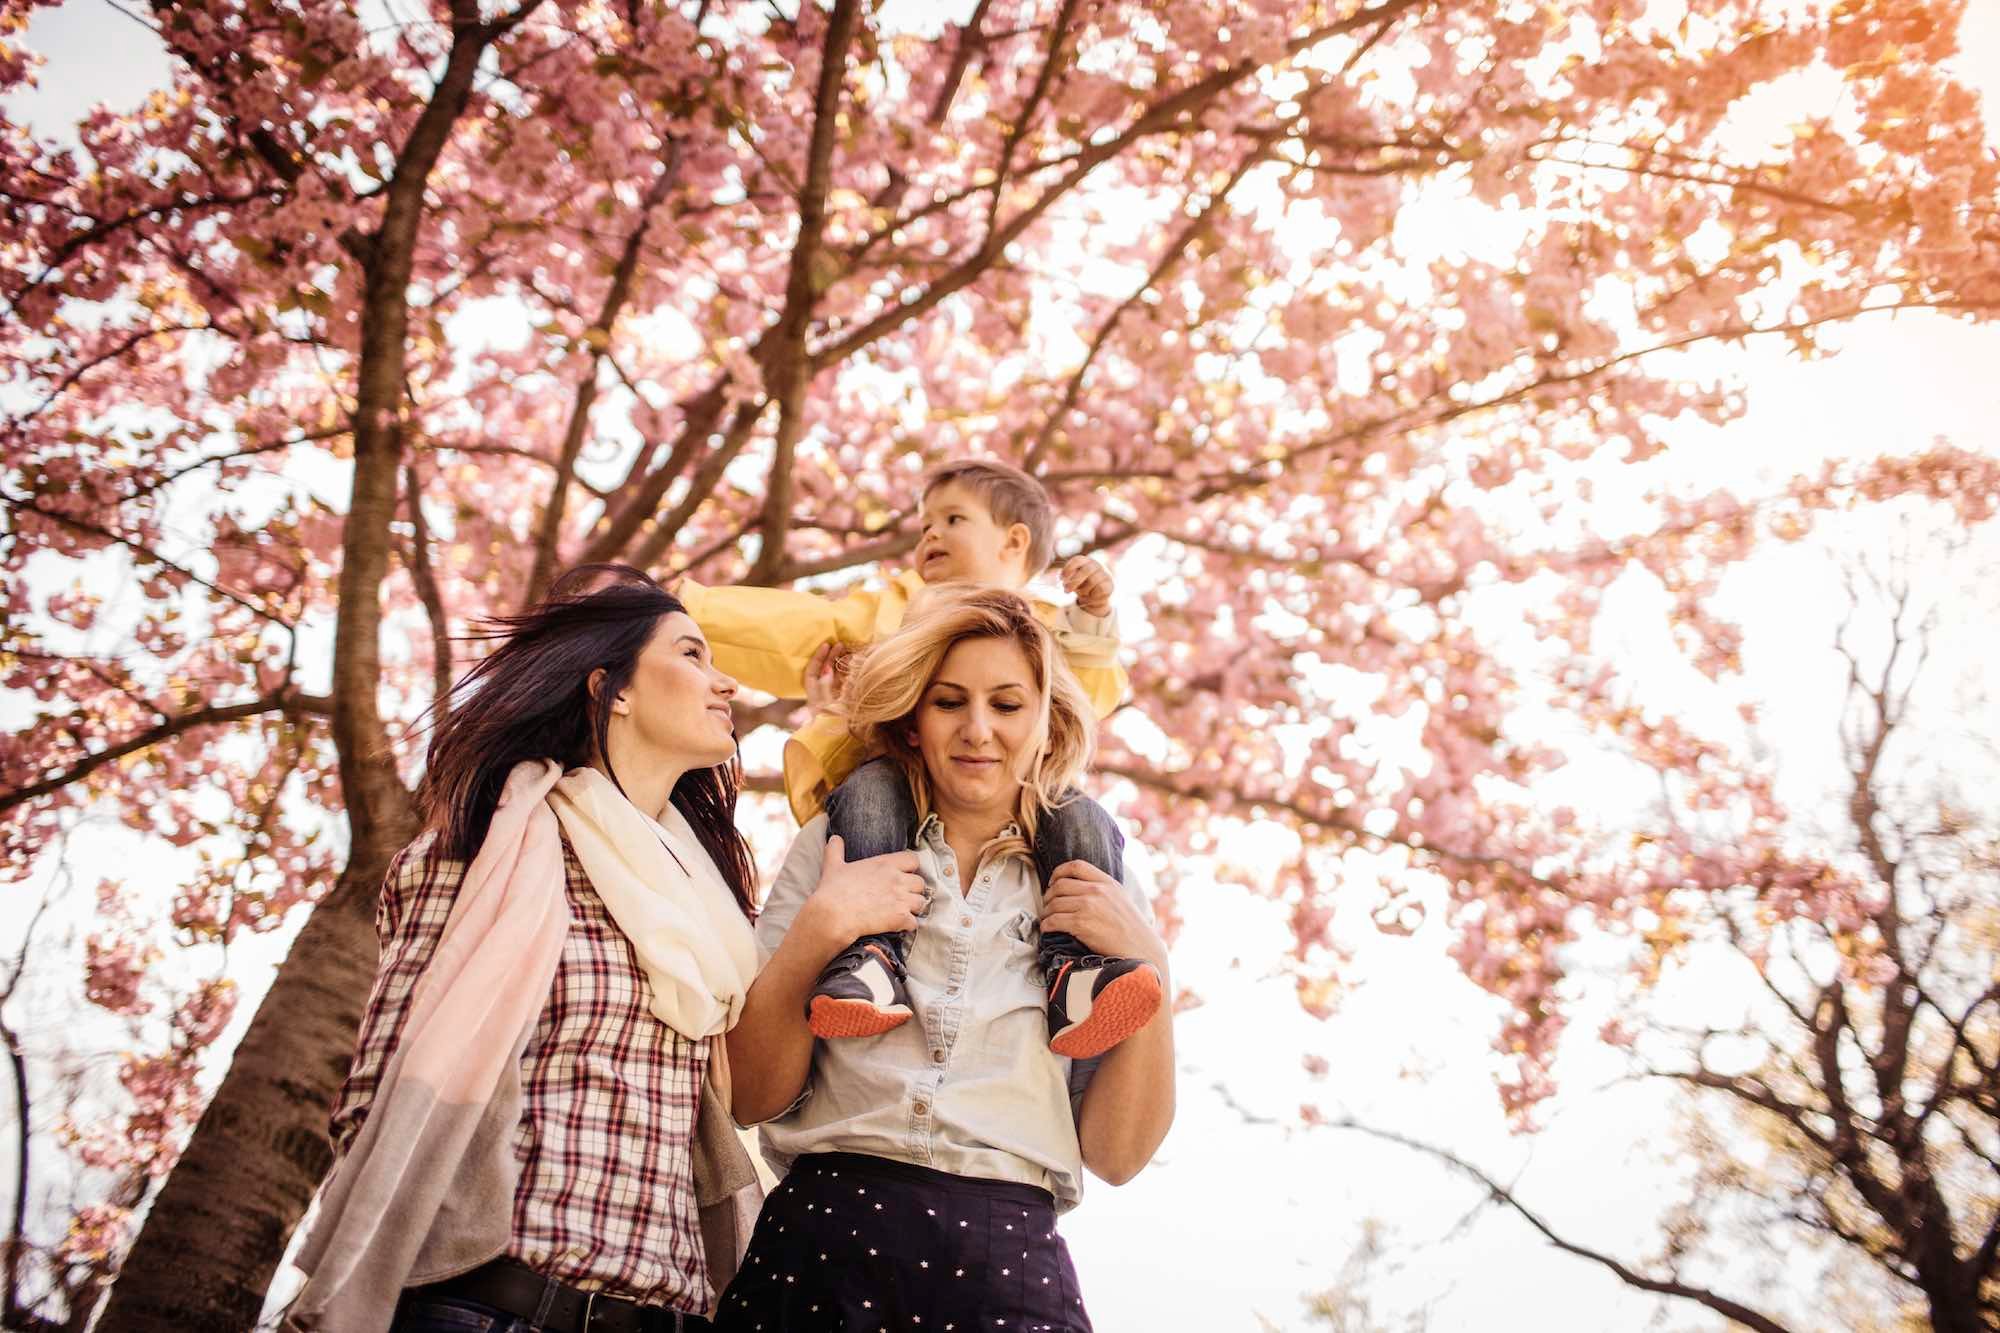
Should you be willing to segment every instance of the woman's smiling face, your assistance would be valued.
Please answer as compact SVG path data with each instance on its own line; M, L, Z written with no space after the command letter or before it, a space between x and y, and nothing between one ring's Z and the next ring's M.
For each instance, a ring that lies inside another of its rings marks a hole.
M1019 794L1022 758L1041 749L1044 710L1028 658L1013 639L973 638L959 641L946 654L923 695L915 717L915 745L921 755L940 813L1011 814Z
M729 704L737 689L736 682L715 667L706 640L696 623L682 611L665 615L638 658L630 685L622 694L623 713L614 713L613 725L641 744L647 755L665 759L686 768L709 767L728 762L736 746Z

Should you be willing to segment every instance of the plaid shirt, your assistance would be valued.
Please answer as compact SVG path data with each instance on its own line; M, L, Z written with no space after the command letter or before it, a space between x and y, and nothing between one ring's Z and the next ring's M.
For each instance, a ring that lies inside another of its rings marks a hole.
M549 997L521 1058L523 1114L514 1145L520 1169L508 1256L566 1284L683 1311L705 1312L714 1296L705 1268L693 1184L691 1148L709 1041L687 1039L658 1020L648 1008L648 988L631 946L607 911L564 837L565 889L571 919ZM467 864L433 853L428 833L398 854L387 875L376 921L382 956L352 1066L335 1106L331 1125L336 1151L343 1154L359 1130L406 1018L413 989L442 932Z

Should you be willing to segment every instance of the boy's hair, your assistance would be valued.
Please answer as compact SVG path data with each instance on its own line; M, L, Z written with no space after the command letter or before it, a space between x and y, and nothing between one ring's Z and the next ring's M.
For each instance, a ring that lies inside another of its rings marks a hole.
M856 663L845 688L844 707L852 733L868 747L888 755L904 771L921 820L933 807L932 788L920 754L909 738L917 710L946 656L957 643L970 639L997 639L1015 642L1028 662L1037 696L1031 707L1039 714L1039 741L1015 758L1019 768L1011 776L1022 783L1014 812L1021 837L999 839L981 851L981 864L999 854L1028 852L1042 815L1062 803L1091 760L1096 726L1088 698L1074 677L1052 635L1021 596L999 589L949 585L927 590L919 606L896 632L870 646Z
M988 459L960 459L937 465L925 474L921 497L927 499L934 491L948 484L958 484L973 492L1003 528L1019 522L1029 530L1029 545L1025 560L1027 573L1031 578L1046 569L1054 557L1054 511L1049 495L1040 482L1022 470Z

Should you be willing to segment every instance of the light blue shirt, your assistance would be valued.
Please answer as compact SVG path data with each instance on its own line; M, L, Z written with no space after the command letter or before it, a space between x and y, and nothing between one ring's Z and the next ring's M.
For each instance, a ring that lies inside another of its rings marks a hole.
M914 1015L899 1027L877 1037L816 1041L805 1092L791 1109L760 1127L764 1156L781 1176L800 1154L841 1151L870 1154L959 1175L1025 1183L1045 1188L1065 1211L1082 1197L1082 1162L1074 1117L1095 1061L1071 1061L1049 1050L1046 1005L1036 957L1041 888L1033 863L1020 855L991 860L965 885L935 814L919 832L916 850L931 904L909 947L907 988ZM820 878L828 826L824 814L805 824L789 851L756 927L760 954L768 960ZM1124 888L1149 922L1152 918L1148 881L1127 842Z

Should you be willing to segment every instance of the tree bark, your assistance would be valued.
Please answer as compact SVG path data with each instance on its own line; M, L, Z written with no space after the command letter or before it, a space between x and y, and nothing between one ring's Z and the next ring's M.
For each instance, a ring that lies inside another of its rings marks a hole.
M269 991L121 1271L99 1328L109 1333L252 1328L286 1243L332 1159L326 1118L346 1070L376 961L371 925L379 886L391 857L416 831L413 803L399 776L379 714L381 587L388 570L401 466L409 286L429 178L470 98L483 52L541 3L529 0L506 19L481 24L476 0L453 0L453 48L435 90L401 150L377 231L359 246L366 276L355 411L353 491L344 528L333 668L333 726L350 835L348 864L331 895L314 911Z
M227 1076L153 1205L97 1328L103 1332L249 1329L254 1326L277 1261L333 1156L326 1128L330 1107L345 1073L377 959L371 918L388 857L377 854L351 860L333 892L313 911L236 1052Z

